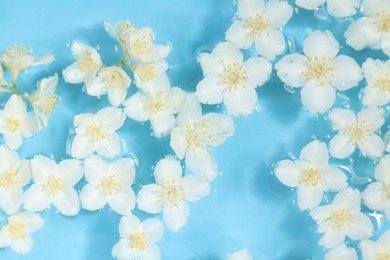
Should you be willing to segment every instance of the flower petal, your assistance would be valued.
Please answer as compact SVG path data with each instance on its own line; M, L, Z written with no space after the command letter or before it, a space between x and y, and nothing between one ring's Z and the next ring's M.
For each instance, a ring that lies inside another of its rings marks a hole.
M21 134L17 133L10 133L5 132L3 135L4 141L5 143L10 149L15 150L19 149L23 142L23 138L22 138Z
M269 28L261 34L261 35L256 37L255 40L255 46L258 53L262 56L270 60L272 60L276 58L276 57L284 52L286 43L285 44L285 39L282 33L279 29Z
M324 166L328 165L329 158L327 146L324 142L321 142L317 140L314 140L305 146L301 151L300 155L300 159L303 160L313 163L318 166Z
M225 37L227 41L235 43L240 49L248 49L252 46L254 42L254 38L250 36L251 30L251 29L247 27L246 27L244 22L240 20L237 20L233 22L233 23L228 29L226 33Z
M80 193L80 197L81 203L83 208L90 211L98 210L102 208L107 204L107 200L105 196L102 195L102 194L97 187L91 184L86 184L83 188Z
M346 227L345 232L346 236L354 240L360 240L364 239L369 238L374 235L374 228L372 223L369 217L364 214L360 212L356 212L353 216L353 221L350 225Z
M363 104L366 106L373 107L383 106L390 102L390 95L387 93L376 87L372 85L367 85L367 86L364 90Z
M177 125L180 126L187 127L188 124L191 124L199 121L202 115L202 110L201 106L196 97L194 94L188 94L187 97L186 101L180 112L177 117Z
M320 245L326 248L333 248L338 246L343 243L345 239L345 235L341 232L339 231L335 231L332 229L327 229L325 233L319 242Z
M33 184L29 189L28 188L24 194L23 203L24 210L25 209L29 211L42 211L46 209L51 205L52 201L48 194L43 190L42 186L35 184Z
M296 0L295 3L298 6L305 9L309 10L313 10L324 4L326 0Z
M212 54L206 53L200 53L198 57L198 62L200 63L203 73L204 77L211 76L209 75L214 75L220 73L223 69L223 67L219 60L216 59Z
M123 104L126 108L124 110L128 117L134 120L142 122L149 120L149 114L146 110L146 106L144 102L145 96L144 96L138 92L128 98Z
M364 122L368 124L369 124L370 128L375 131L380 128L381 128L384 123L385 119L384 118L384 111L383 109L373 108L367 108L360 110L359 113L358 112L357 117L358 122Z
M281 182L285 185L291 187L295 187L298 185L301 171L301 168L296 165L293 161L289 160L285 160L278 162L276 166L274 171L276 176L279 180Z
M336 94L334 88L330 86L320 86L322 87L314 86L304 86L301 91L301 99L302 103L310 113L314 114L317 113L323 113L332 107L334 103L336 98Z
M121 141L119 137L116 133L109 135L105 138L100 141L97 146L96 149L97 154L107 157L112 158L119 155L121 151Z
M129 214L131 215L124 216L120 219L119 228L119 232L121 237L127 237L133 235L133 234L138 232L142 226L140 221L136 216Z
M256 90L251 87L239 87L239 88L231 90L225 92L224 99L224 103L226 107L228 114L232 116L248 116L253 113L256 107L258 99Z
M388 202L384 200L386 194L384 194L385 187L383 183L379 182L374 182L367 186L367 187L362 193L362 198L365 205L372 210L378 211L382 211L386 208L389 203Z
M151 245L160 241L163 235L164 231L164 226L162 222L158 219L152 218L151 218L144 220L142 223L143 231L146 235Z
M129 247L129 243L127 239L120 239L114 246L112 250L112 254L115 258L120 259L136 259L137 255L136 256L136 251L132 249Z
M153 115L152 114L150 118L151 126L153 130L153 135L158 138L160 138L164 136L169 135L170 132L175 125L176 121L176 118L171 113L167 112L162 112Z
M376 160L382 157L383 154L385 149L385 145L382 139L382 138L375 134L370 136L369 136L363 141L358 143L359 149L363 156L371 158Z
M182 177L183 170L181 165L179 161L172 156L166 156L166 157L157 162L156 166L155 167L154 174L157 183L160 183L160 181L165 180L171 180L180 181Z
M219 170L215 160L211 154L207 150L202 148L199 148L195 150L188 150L186 154L186 160L185 158L186 165L189 171L193 173L197 176L209 182L213 181L217 175Z
M344 244L341 245L333 249L325 254L324 260L358 260L358 257L355 249L351 247L348 247Z
M320 204L323 198L323 191L318 187L308 186L302 185L297 187L297 197L298 205L302 211L307 209L310 210L314 208Z
M170 145L174 151L176 155L179 159L183 159L184 158L187 147L187 144L186 135L183 129L179 127L175 127L177 128L172 129L170 139Z
M139 209L148 213L152 214L156 214L160 212L161 210L161 204L159 200L159 196L160 192L162 189L162 187L156 184L150 184L142 187L140 191L138 192L137 197L137 205Z
M119 88L115 89L109 89L108 92L108 98L109 102L113 107L117 107L121 105L125 100L127 95L127 89L125 88Z
M215 147L220 145L233 135L234 131L234 122L232 118L223 114L219 113L208 113L203 116L203 117L206 128L208 134L211 135L211 140L208 144Z
M21 96L14 94L13 93L4 106L4 108L3 110L13 114L24 115L26 115L27 111L27 109L26 105L23 100Z
M333 79L333 86L342 91L347 90L353 87L356 87L363 78L362 71L360 67L354 59L348 56L343 55L339 55L331 63L334 68L334 73L335 77Z
M113 130L117 130L122 127L126 118L126 117L121 108L109 107L105 107L97 112L96 116L98 121L110 126Z
M331 123L333 130L340 131L342 131L350 125L356 123L356 117L354 113L350 110L348 109L347 109L336 108L332 109L328 116L329 119Z
M278 77L286 84L293 87L300 87L304 85L306 79L304 74L308 69L308 59L304 55L293 53L294 54L289 54L285 56L276 63L275 67Z
M58 170L59 174L64 181L69 185L72 186L76 184L80 181L84 174L84 170L79 160L69 159L71 160L65 160L61 161L58 165Z
M383 182L384 183L390 183L390 176L389 172L390 166L390 155L387 154L380 160L376 167L375 172L375 178L379 181Z
M360 0L346 0L342 1L336 0L327 0L327 9L329 14L335 17L347 17L356 14L357 10L360 6Z
M201 103L206 104L217 104L221 103L223 99L223 95L225 88L226 87L221 84L220 83L220 78L216 76L208 76L201 80L196 87L196 95Z
M72 156L78 159L82 159L86 158L92 154L95 150L94 144L90 139L90 138L84 135L77 134L74 138L72 144L71 150Z
M101 179L105 177L109 172L109 167L110 167L109 163L104 160L104 159L97 155L92 155L84 161L85 172L85 176L86 180L90 183L96 184L100 183Z
M352 47L356 50L361 50L366 47L379 43L381 34L376 30L375 24L375 20L367 17L363 17L352 22L349 26L347 30L344 34L346 39L346 43Z
M193 202L198 200L203 197L208 196L211 190L211 189L208 182L203 181L191 174L187 174L182 178L181 183L184 189L184 197L186 201L190 201Z
M360 211L361 205L361 195L359 191L350 187L347 188L336 195L333 201L333 205L343 208L351 210Z
M18 188L8 189L0 188L0 198L1 202L0 207L7 215L11 215L17 213L22 203L23 196L23 192L22 188Z
M108 172L113 173L117 177L121 184L127 187L131 186L134 180L135 174L135 165L134 160L133 160L129 158L120 158L112 163L109 168Z
M189 208L187 202L183 201L180 204L179 202L177 206L172 206L164 207L163 210L163 219L166 224L167 228L175 232L179 231L181 228L185 226L188 220L189 214Z
M381 40L381 48L386 55L390 57L390 33L386 32L388 33L383 33Z
M269 23L275 28L283 27L289 21L293 14L293 9L291 5L289 5L289 3L285 1L268 1L265 7L264 11L263 16L268 19Z
M239 0L238 3L238 14L240 17L245 19L252 16L256 16L256 14L260 14L263 13L264 7L264 1L262 0Z
M303 49L305 55L311 58L317 57L318 59L323 57L333 59L335 58L339 51L339 44L331 32L327 30L323 32L319 31L314 31L305 39Z
M261 57L252 57L250 58L244 62L243 66L243 70L246 71L247 78L245 81L249 86L253 86L254 87L263 85L269 78L272 71L272 64L268 61L265 59Z
M218 61L223 62L224 65L228 65L233 63L237 63L242 64L243 60L243 55L242 53L235 44L228 42L222 42L217 45L212 52L213 55Z
M133 209L135 208L135 202L136 200L134 192L131 188L126 191L127 192L116 194L118 195L113 195L108 197L108 203L112 210L122 215L126 215L130 214Z
M321 184L324 190L328 190L333 192L337 192L342 190L346 188L348 185L348 181L347 177L344 173L343 171L336 167L331 165L328 165L326 169L322 171L322 177Z
M74 216L78 214L80 210L80 203L78 195L75 189L73 188L68 188L63 192L58 194L54 199L53 204L56 206L60 213L66 216Z
M329 151L332 156L338 159L342 159L346 158L352 154L355 150L355 146L351 143L350 138L351 137L342 134L338 134L331 139L329 143Z
M56 162L53 160L41 155L38 155L31 159L31 164L32 174L34 181L34 182L38 183L45 182L53 172L56 172L57 166Z

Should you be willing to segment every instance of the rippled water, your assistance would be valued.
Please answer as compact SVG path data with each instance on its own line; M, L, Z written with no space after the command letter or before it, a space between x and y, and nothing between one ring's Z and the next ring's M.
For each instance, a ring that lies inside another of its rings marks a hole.
M225 259L228 253L246 246L256 259L321 259L323 255L315 225L307 213L301 212L295 204L295 193L278 182L272 172L275 163L292 155L298 155L302 147L314 138L326 141L334 134L328 122L321 116L309 116L300 103L299 91L289 89L273 74L272 79L264 86L258 89L259 99L258 111L248 118L236 119L236 134L214 152L222 173L213 184L212 194L191 206L190 222L182 231L175 233L167 231L159 244L164 259L203 259L210 260ZM97 46L104 62L110 64L120 59L117 43L104 31L103 22L108 19L115 23L121 19L129 19L138 26L150 26L155 30L158 42L171 44L172 50L168 60L172 67L169 73L172 85L178 85L191 92L202 77L202 72L196 60L197 53L212 50L216 43L224 39L224 34L235 14L236 6L231 0L172 0L156 1L116 0L109 4L103 0L90 0L81 2L76 0L61 1L38 0L29 2L20 0L8 1L0 0L0 51L13 44L32 46L36 54L54 53L58 59L45 71L40 67L23 74L19 83L26 91L32 90L37 80L58 73L73 60L68 44L75 38L93 46ZM89 212L82 210L78 217L65 217L51 209L43 213L46 222L44 228L33 234L34 247L30 254L20 257L8 249L0 250L0 259L110 259L112 246L118 241L118 224L120 217L115 213L105 209L100 212ZM81 85L69 85L60 80L58 93L61 97L60 108L56 110L47 129L27 141L19 153L28 158L37 154L51 155L58 161L67 157L66 148L75 113L94 112L108 105L106 96L100 100L83 93ZM356 52L346 45L343 35L350 21L346 19L338 20L329 16L321 9L315 12L299 9L284 30L291 51L301 51L304 37L314 29L331 29L342 46L341 53L353 56L360 64L368 57L385 58L379 51ZM172 154L168 139L157 140L150 135L149 124L139 124L128 119L119 133L127 145L127 153L136 155L139 162L134 189L139 190L140 185L153 182L151 166L166 154ZM353 161L345 160L335 162L352 175L351 184L361 189L373 175L374 163L355 154ZM361 106L358 98L360 89L356 88L340 94L336 105L357 109ZM383 218L379 215L371 215L372 219L383 225ZM135 214L143 218L149 215L136 210ZM205 107L210 111L220 109L216 107ZM1 95L1 103L6 99Z

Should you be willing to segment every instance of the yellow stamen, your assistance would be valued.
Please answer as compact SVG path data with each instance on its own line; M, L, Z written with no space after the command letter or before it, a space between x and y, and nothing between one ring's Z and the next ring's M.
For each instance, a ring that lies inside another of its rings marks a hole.
M5 129L10 132L13 133L15 133L21 130L23 126L23 123L20 118L19 118L15 116L9 116L11 117L7 117L5 125Z
M381 11L376 15L380 18L375 23L377 30L383 33L389 33L390 31L390 13L387 13L383 11Z
M9 189L13 189L19 184L20 178L20 177L16 168L12 166L8 170L0 174L0 187L3 188Z
M200 147L206 147L207 144L213 144L214 142L214 138L210 132L208 130L208 126L205 119L200 120L202 121L196 123L187 125L186 132L186 138L187 144L190 148L194 150Z
M15 240L23 239L27 237L28 235L26 230L27 228L26 224L23 223L19 221L14 220L10 220L7 225L8 226L8 230L12 239Z
M108 76L104 78L104 82L106 83L106 88L111 89L116 89L118 90L122 88L123 86L122 81L123 83L123 80L121 74L117 71L113 71L113 72L108 75Z
M254 17L250 17L245 20L244 21L245 26L251 29L250 36L251 34L251 37L257 36L264 32L269 26L269 21L260 15L258 14Z
M65 185L64 181L60 178L53 174L52 173L49 177L48 181L44 184L43 185L43 190L52 196L55 196L60 193L64 191L65 187Z
M316 56L314 56L310 61L309 59L308 65L309 69L304 72L305 82L306 83L312 81L310 80L314 80L318 81L320 86L324 86L331 85L333 82L333 78L335 77L334 72L334 67L330 65L331 60L330 58L322 57L321 59Z
M346 227L347 227L353 223L354 223L354 221L351 213L344 209L337 209L333 211L331 215L327 220L327 225L330 227L339 231L344 231Z
M306 186L317 186L321 180L322 179L322 175L321 175L319 170L314 168L307 168L303 173L301 177L301 182Z
M99 123L94 123L89 126L87 130L87 134L90 138L92 141L97 142L101 140L106 138L107 136L107 135L104 130L102 125L98 124Z
M17 46L19 45L16 45L12 46L6 49L6 53L9 54L13 54L28 53L28 49L25 46L21 45Z
M362 122L349 124L346 128L346 129L341 133L350 137L350 142L354 144L358 143L356 142L362 143L366 142L368 136L372 136L374 132L374 131L369 124L368 125L364 119Z
M137 70L137 74L143 81L148 82L155 78L157 76L156 73L156 67L154 65L150 65L140 70Z
M122 23L119 27L119 32L121 33L127 31L129 29L136 29L135 25L129 22L126 22Z
M390 260L390 254L385 252L379 252L376 254L377 258L375 259L380 260Z
M375 86L380 89L386 92L390 92L390 74L386 73L386 74L380 77L374 82L374 86Z
M177 183L173 180L168 182L166 181L165 185L165 189L159 191L159 196L158 198L160 203L163 207L170 206L178 207L178 203L184 200L184 187L176 184Z
M147 54L151 52L151 47L150 49L151 41L145 36L140 37L142 38L138 38L133 42L131 51L136 55L143 55Z
M88 50L85 51L85 52L77 57L77 62L81 70L86 71L99 67L99 63L98 65L92 58L92 53Z
M107 196L108 195L116 195L120 192L121 188L121 185L118 180L116 176L112 175L110 175L102 180L100 186L102 190L103 195Z
M157 113L165 111L169 109L169 104L166 99L166 95L165 92L161 91L159 91L159 93L155 96L150 96L145 99L146 106L147 110L151 113Z
M142 250L142 251L146 249L148 245L148 240L146 234L142 232L143 233L138 233L132 234L134 235L130 238L131 244L131 248L135 249Z
M221 83L228 86L229 88L228 90L230 91L237 88L242 82L248 78L246 72L245 72L240 64L236 62L235 62L230 65L226 66L220 75L221 79Z

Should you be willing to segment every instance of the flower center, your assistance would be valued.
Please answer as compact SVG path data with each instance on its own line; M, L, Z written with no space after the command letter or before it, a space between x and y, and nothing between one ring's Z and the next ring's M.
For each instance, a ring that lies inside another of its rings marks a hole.
M151 65L149 66L148 66L139 71L137 71L137 74L143 81L148 82L155 78L157 76L155 70L156 72L156 67L152 65Z
M102 180L100 185L102 190L103 195L107 196L108 195L116 195L120 192L121 188L121 185L118 180L116 176L112 175L110 175Z
M21 45L17 46L19 45L14 45L14 46L7 48L6 51L7 54L21 54L28 53L28 49L25 46Z
M56 176L53 174L52 173L49 177L48 181L43 185L43 190L47 193L52 196L55 196L60 193L64 191L65 187L64 181L60 178Z
M183 186L177 185L176 185L175 181L171 181L171 183L168 183L164 190L160 190L159 193L159 201L160 203L163 207L170 206L178 207L178 203L184 200L184 190Z
M236 89L238 85L248 78L245 71L243 70L241 65L239 63L235 62L230 65L226 66L220 75L222 84L225 85L229 86L229 91L233 90L231 89Z
M19 184L19 176L17 170L14 166L11 166L10 169L4 172L0 175L0 188L13 189L14 189L17 184Z
M167 103L165 99L166 99L166 96L164 92L162 91L158 91L160 92L156 95L158 96L150 96L145 99L147 110L151 113L157 113L165 111L169 108Z
M351 139L350 142L354 143L358 142L363 143L367 140L367 136L369 136L373 135L373 130L369 124L368 125L364 119L362 122L349 124L343 132L343 134L350 136Z
M324 86L332 84L333 80L333 78L336 76L332 73L334 72L334 67L330 65L331 59L329 58L324 57L320 58L316 56L314 56L310 61L309 59L308 66L309 68L304 72L305 82L306 83L307 83L312 80L316 80L318 81L320 86Z
M377 14L379 18L375 23L377 30L383 33L387 33L390 32L390 13L384 12L385 11L381 11Z
M26 224L23 223L18 221L12 220L11 219L8 223L8 230L12 239L15 240L17 240L26 238L28 234L27 235L26 228L27 228Z
M135 25L131 23L127 22L122 23L119 27L119 32L122 33L130 29L136 29Z
M251 29L250 35L253 37L257 35L259 35L269 27L269 23L267 19L258 14L257 13L255 17L250 17L245 20L244 23L246 27Z
M379 252L375 255L377 256L377 260L390 260L390 254L389 254L385 252Z
M382 90L386 92L390 92L390 75L387 73L381 77L380 77L374 82L375 86Z
M109 89L118 89L122 88L123 84L121 83L123 82L122 77L120 73L116 71L115 71L111 73L104 79L104 81L106 84L106 88Z
M385 198L390 201L390 181L386 186L385 184L384 190Z
M322 178L322 177L319 170L314 168L307 168L303 173L301 178L301 182L306 186L317 186L321 180Z
M9 116L11 117L7 117L5 125L5 129L10 132L13 133L15 133L21 130L23 126L21 119L15 116Z
M331 215L327 220L327 224L334 229L336 229L339 231L343 231L347 227L354 222L353 218L351 213L344 209L337 209L333 211Z
M94 69L99 66L92 58L92 54L91 52L87 50L84 54L80 55L77 60L77 62L79 66L82 71L87 71L93 69Z
M137 249L142 251L146 249L148 244L148 240L146 234L142 232L143 233L137 233L133 234L132 238L131 239L131 248Z
M48 96L39 99L34 102L33 103L34 106L40 109L42 113L46 114L48 116L52 114L53 110L53 109L59 98L59 96L55 94ZM56 107L58 107L57 105Z
M151 41L145 36L140 37L142 38L138 38L133 42L132 47L132 52L138 56L147 54L151 52L151 48L150 47Z
M103 129L102 125L96 123L94 124L93 124L88 127L87 134L90 138L92 140L95 142L97 142L101 140L106 138L107 136L107 135Z
M200 147L204 147L208 142L213 143L214 142L213 137L208 131L207 129L208 127L204 118L200 122L194 123L192 126L191 124L187 125L186 132L186 137L187 145L193 150L194 150Z

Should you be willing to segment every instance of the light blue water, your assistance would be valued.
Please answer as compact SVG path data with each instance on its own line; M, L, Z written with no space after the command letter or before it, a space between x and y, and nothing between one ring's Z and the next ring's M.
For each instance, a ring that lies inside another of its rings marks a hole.
M313 136L326 142L333 133L324 117L310 117L301 105L298 92L293 94L286 91L280 81L274 75L268 84L259 89L259 111L248 118L236 119L236 134L214 152L222 173L213 184L213 193L196 204L191 205L190 223L181 231L177 233L167 231L159 245L164 259L203 260L225 259L229 252L246 247L256 259L321 259L324 252L318 244L319 237L314 223L306 212L300 212L294 202L296 194L280 184L271 172L276 161L287 158L289 153L297 155L303 146L312 140ZM45 70L41 67L29 70L28 74L22 74L19 84L27 91L32 91L37 80L57 73L74 61L68 45L72 40L78 39L93 46L98 46L103 60L108 65L120 59L115 52L116 43L105 31L102 24L107 18L114 23L121 19L129 19L138 26L150 26L155 30L158 42L172 44L172 51L168 60L172 67L169 73L172 85L178 85L191 92L203 75L195 56L200 51L211 51L216 43L224 39L224 33L231 23L236 7L231 0L142 0L117 0L113 1L95 0L84 0L52 1L48 0L26 1L18 0L10 1L0 0L0 50L17 43L32 46L36 54L54 53L58 59ZM65 217L51 209L43 213L46 222L44 228L33 234L34 248L28 255L20 256L8 249L0 250L0 259L54 259L58 260L111 259L111 249L118 239L118 224L120 216L106 209L99 212L89 212L82 210L80 215L75 217ZM101 100L86 95L81 89L81 85L66 84L61 78L58 90L61 100L46 130L27 141L19 153L28 158L37 154L52 155L58 161L69 156L65 153L69 130L72 126L74 115L83 112L94 112L108 105L106 97ZM169 147L169 139L158 140L151 136L148 124L141 125L128 119L120 133L127 143L129 153L134 153L139 161L134 189L139 191L139 185L153 182L151 166L166 154L173 154ZM294 38L298 52L309 28L331 29L343 46L341 53L352 55L361 64L368 56L385 59L379 51L353 52L345 43L342 35L350 21L337 21L332 18L320 20L313 16L313 12L300 10L299 16L295 15L283 32ZM355 154L355 172L361 176L372 176L373 164ZM344 92L353 110L359 108L358 96L359 88ZM143 219L149 215L135 211ZM346 166L350 162L346 160L338 162ZM346 105L339 99L337 105ZM207 107L211 111L217 108Z

